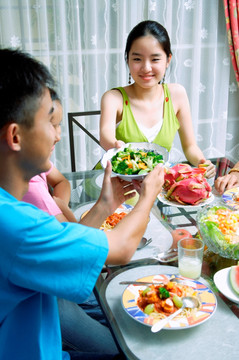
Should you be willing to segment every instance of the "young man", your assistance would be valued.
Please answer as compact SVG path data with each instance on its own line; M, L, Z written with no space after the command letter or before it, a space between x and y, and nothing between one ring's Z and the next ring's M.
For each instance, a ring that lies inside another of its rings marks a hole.
M162 167L158 166L145 179L141 185L139 201L131 213L120 222L111 232L105 233L89 226L98 227L108 215L114 211L125 198L123 184L118 180L111 179L111 167L110 162L105 172L101 195L92 210L85 218L84 225L69 223L60 223L52 216L21 200L28 188L28 182L32 177L49 169L49 160L55 137L55 129L51 122L54 110L48 87L53 87L53 80L45 66L20 51L1 49L0 54L1 65L0 72L0 230L1 235L0 246L0 359L23 359L46 360L70 359L69 353L62 352L57 301L57 297L81 303L90 295L104 263L117 264L126 264L134 253L146 228L150 210L157 195L161 190L164 176ZM71 359L84 359L81 355L74 354Z

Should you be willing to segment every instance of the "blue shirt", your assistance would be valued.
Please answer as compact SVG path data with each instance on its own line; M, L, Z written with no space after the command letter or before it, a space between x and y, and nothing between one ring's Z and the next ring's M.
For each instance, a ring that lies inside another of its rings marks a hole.
M31 205L17 200L0 187L0 328L0 359L9 360L17 359L22 360L36 359L46 360L70 359L69 354L62 352L61 338L57 302L57 298L64 298L78 303L82 302L90 295L108 254L108 244L106 236L102 231L77 224L69 223L61 223L51 216Z

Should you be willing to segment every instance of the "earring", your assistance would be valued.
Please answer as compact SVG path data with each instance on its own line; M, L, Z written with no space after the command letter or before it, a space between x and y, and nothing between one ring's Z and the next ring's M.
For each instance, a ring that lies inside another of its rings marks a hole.
M131 84L131 73L129 71L129 77L128 84Z

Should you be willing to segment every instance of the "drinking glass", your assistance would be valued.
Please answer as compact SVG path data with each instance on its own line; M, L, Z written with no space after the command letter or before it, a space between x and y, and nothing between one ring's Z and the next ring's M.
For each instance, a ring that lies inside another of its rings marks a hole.
M178 243L178 259L179 275L193 279L198 279L201 274L202 262L203 258L204 244L202 240L195 238L182 238Z

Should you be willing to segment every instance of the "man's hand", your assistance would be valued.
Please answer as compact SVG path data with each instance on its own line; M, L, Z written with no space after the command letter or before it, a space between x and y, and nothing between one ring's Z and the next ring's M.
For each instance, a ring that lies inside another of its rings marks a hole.
M105 172L101 193L98 201L98 205L100 203L104 208L108 210L109 215L113 213L122 203L136 195L136 191L133 191L134 187L133 183L125 181L116 177L111 177L111 173L112 169L110 160L109 162L108 160L107 165ZM129 194L125 194L129 192Z
M135 185L136 190L140 193L140 196L144 196L148 198L152 198L153 200L154 201L159 193L161 192L163 184L164 184L164 168L162 164L158 164L145 178L141 184L140 188L137 186L135 182L133 182Z

